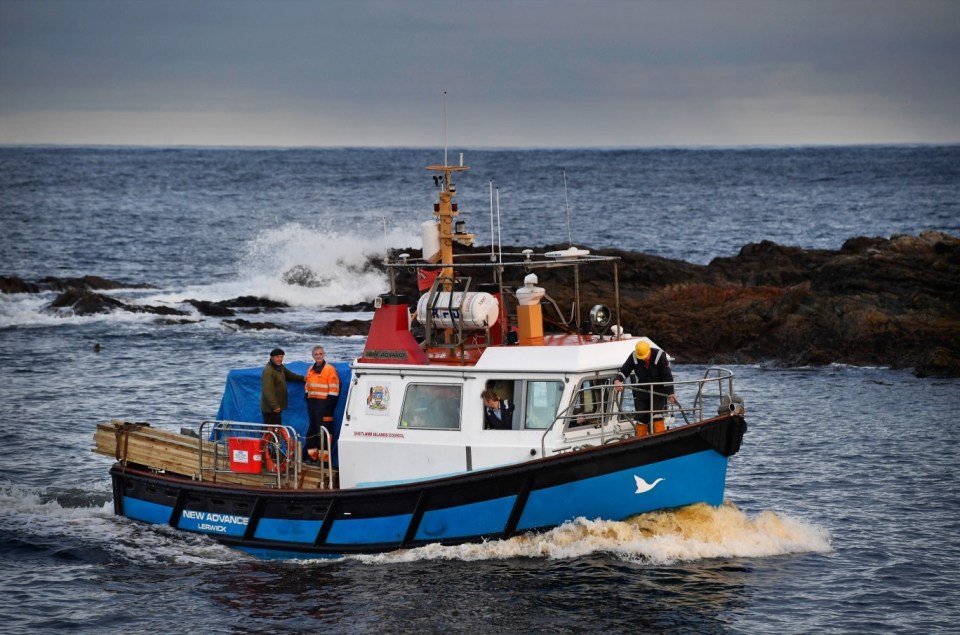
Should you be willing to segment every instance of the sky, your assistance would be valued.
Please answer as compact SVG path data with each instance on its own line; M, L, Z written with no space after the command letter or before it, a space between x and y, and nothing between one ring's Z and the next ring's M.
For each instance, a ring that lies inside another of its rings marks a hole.
M0 144L61 144L318 147L365 146L468 147L648 147L960 143L960 0L0 0Z

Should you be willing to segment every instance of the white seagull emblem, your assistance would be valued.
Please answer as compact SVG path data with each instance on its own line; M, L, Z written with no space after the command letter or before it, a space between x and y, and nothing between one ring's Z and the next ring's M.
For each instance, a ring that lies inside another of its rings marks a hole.
M659 483L665 479L662 478L657 478L654 482L649 484L642 478L638 476L634 475L637 487L636 494L639 494L647 492L653 489Z

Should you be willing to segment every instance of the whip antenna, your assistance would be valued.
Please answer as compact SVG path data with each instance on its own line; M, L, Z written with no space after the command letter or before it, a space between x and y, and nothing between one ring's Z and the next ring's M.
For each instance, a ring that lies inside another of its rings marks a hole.
M563 173L564 192L565 200L566 217L568 232L568 246L572 248L572 237L570 221L569 204L567 190L567 179L565 170L564 168Z
M390 257L387 233L387 220L385 216L382 216L382 221L383 227L385 251L384 256L384 264L389 265L390 261ZM391 290L392 294L396 292L396 271L392 268L388 267L390 280Z
M494 234L494 207L493 186L493 182L492 178L489 182L490 212L490 222L491 244L490 262L496 262L496 242Z
M496 205L497 227L497 249L499 257L502 262L502 253L501 230L500 215L499 192L499 188L496 188Z

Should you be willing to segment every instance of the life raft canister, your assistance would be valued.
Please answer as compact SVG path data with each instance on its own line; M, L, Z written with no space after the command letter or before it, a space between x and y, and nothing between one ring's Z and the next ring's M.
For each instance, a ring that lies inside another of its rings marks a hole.
M438 292L431 298L430 294L422 295L418 302L417 313L421 321L425 323L425 316L430 315L435 326L442 328L456 328L461 325L468 329L481 329L492 326L496 323L499 315L499 304L496 298L487 292Z

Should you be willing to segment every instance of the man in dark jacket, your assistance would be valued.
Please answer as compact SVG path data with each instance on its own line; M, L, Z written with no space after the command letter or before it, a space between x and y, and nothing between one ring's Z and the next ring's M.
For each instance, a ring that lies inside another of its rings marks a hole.
M291 381L303 383L305 380L304 376L294 373L283 366L284 351L276 347L270 354L270 359L263 369L261 381L261 410L264 423L270 425L282 426L281 413L288 407L288 396L286 382Z
M647 339L638 341L633 352L621 367L618 375L614 382L618 393L623 390L623 384L633 374L636 384L652 384L632 389L636 413L637 422L649 424L655 414L659 419L666 408L667 400L676 403L673 384L674 380L667 355L664 351L651 347Z
M507 430L512 429L512 419L514 407L508 400L500 399L495 391L488 389L483 392L481 396L484 404L484 429L498 429Z

